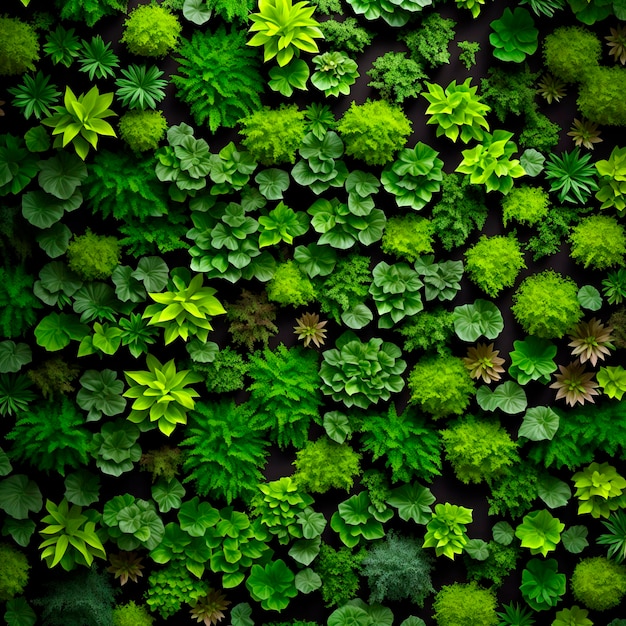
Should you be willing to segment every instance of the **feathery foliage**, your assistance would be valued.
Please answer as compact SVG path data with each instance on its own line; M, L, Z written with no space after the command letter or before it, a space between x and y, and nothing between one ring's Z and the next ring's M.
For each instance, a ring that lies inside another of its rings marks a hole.
M36 309L41 308L41 303L34 295L32 289L34 282L34 278L26 272L23 265L17 265L12 267L0 268L0 336L9 338L20 336L36 322Z

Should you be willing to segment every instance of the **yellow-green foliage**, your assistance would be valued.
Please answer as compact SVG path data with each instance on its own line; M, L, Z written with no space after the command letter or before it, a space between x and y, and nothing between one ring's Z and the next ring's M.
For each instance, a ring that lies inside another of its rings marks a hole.
M143 56L154 57L163 57L177 45L182 28L177 17L167 9L156 5L141 5L132 11L124 23L125 28L121 42L125 43L131 53Z
M138 605L131 601L126 604L116 606L113 610L113 626L152 626L154 619L150 614L144 605Z
M543 45L543 54L546 66L554 76L566 82L574 83L579 82L584 82L585 75L593 66L597 66L602 53L602 44L598 37L588 29L577 26L569 26L556 28L553 33L546 36Z
M436 595L433 607L435 611L435 620L439 626L494 626L499 623L496 613L496 599L494 591L483 588L474 582L467 584L456 583L444 586Z
M167 126L167 122L161 111L132 110L127 112L120 118L119 127L121 137L129 146L134 152L142 152L150 150L156 150L164 136Z
M36 33L32 26L16 18L4 17L0 16L0 76L19 75L35 68L35 62L39 60L39 45Z
M527 185L522 185L512 189L508 195L504 196L502 201L503 217L503 223L506 227L509 221L514 221L531 226L542 221L547 214L550 207L550 202L549 195L540 187L534 187Z
M588 608L593 610L602 611L618 606L626 592L626 567L609 560L604 557L593 557L581 560L575 568L571 580L571 586L574 597Z
M430 220L412 213L405 216L390 218L386 223L382 241L382 248L384 252L406 259L413 262L421 255L433 252L432 242L434 235L434 226Z
M5 543L0 543L0 601L5 601L11 599L16 595L21 594L28 581L28 572L30 566L26 557L22 552Z
M118 241L115 237L96 235L88 228L84 235L75 237L68 247L67 254L68 264L71 270L77 273L84 280L104 279L110 277L120 261L121 249Z
M611 216L593 215L584 218L573 228L569 239L571 246L571 257L586 268L590 267L599 270L604 270L623 265L626 252L626 232L623 225Z
M288 261L278 265L273 278L267 285L266 289L269 300L277 302L283 305L289 305L298 306L305 305L313 301L316 296L316 291L314 285L310 280L298 267L293 261Z

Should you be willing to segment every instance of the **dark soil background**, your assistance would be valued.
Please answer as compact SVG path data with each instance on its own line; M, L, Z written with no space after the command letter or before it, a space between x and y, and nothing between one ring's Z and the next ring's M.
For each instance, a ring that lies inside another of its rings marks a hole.
M456 21L456 41L478 41L481 46L476 65L468 71L458 59L459 50L454 42L450 43L451 62L429 73L429 80L446 87L453 78L460 84L470 75L475 86L487 73L488 68L497 65L514 68L493 58L488 38L490 22L501 17L505 6L517 6L517 2L497 0L485 4L478 19L472 19L468 10L457 10L453 2L438 5L435 10ZM397 40L397 32L381 21L368 22L358 15L360 23L378 34L369 48L356 59L361 75L348 97L324 100L318 91L299 92L295 100L301 107L315 101L329 103L338 118L353 101L359 104L379 95L367 85L370 79L366 74L375 59L390 50L406 50ZM456 480L450 466L444 462L444 474L429 486L439 502L449 502L473 509L474 522L468 528L469 537L489 540L494 519L488 517L485 485L465 485ZM468 146L435 136L435 125L426 125L426 100L420 97L404 103L404 110L413 122L413 133L408 142L410 148L419 140L438 150L446 172L452 172L461 160L461 151ZM173 85L169 84L162 108L170 126L185 121L195 128L196 137L205 137L214 153L232 140L238 141L237 129L221 130L214 134L194 124L187 107L175 98ZM264 613L252 602L256 623L299 618L325 623L330 610L324 608L319 592L309 596L299 595L281 615ZM528 269L519 276L516 285L527 275L549 268L573 277L579 285L594 284L599 287L600 273L586 272L572 263L566 242L559 253L535 263L529 253L526 257ZM573 148L573 141L566 134L576 116L576 88L570 85L567 96L559 103L548 105L538 97L542 111L562 128L560 144L553 151L559 152ZM103 474L100 507L110 496L127 492L141 498L150 498L150 474L134 471L115 479ZM111 41L122 66L145 61L130 56L119 42L124 16L104 18L92 29L77 23L70 24L85 39L99 32L105 41ZM483 229L474 233L465 246L450 253L438 248L435 253L437 259L462 259L464 250L482 235L503 234L499 193L488 193L489 218ZM496 300L505 320L504 332L494 341L502 356L506 356L523 333L510 312L513 287ZM583 523L589 527L591 544L581 556L588 557L607 553L595 544L593 539L604 531L599 521L576 515L577 503L573 497L567 507L555 510L553 514L568 526ZM34 536L27 551L32 567L26 598L37 597L43 584L66 574L48 570L39 562L38 537ZM18 83L19 79L2 78L0 98L6 100L4 118L0 118L0 133L22 134L29 126L10 102L6 89ZM93 83L84 74L54 66L44 57L38 65L59 87L66 83L79 92L87 91ZM453 561L437 558L432 581L437 590L443 585L467 580L462 557ZM295 451L273 450L264 473L269 481L291 474ZM279 309L279 334L269 342L272 347L281 342L288 346L298 343L292 331L294 319L307 309ZM518 568L498 592L499 602L523 602L519 590L521 571L531 555L523 549ZM63 492L62 478L39 475L30 467L14 466L14 471L30 474L48 497L58 502ZM54 12L52 0L33 0L26 10L15 0L2 0L2 9L27 20L34 10ZM432 624L431 598L422 609L407 604L389 603L398 624L411 613ZM626 140L624 128L603 130L604 142L595 147L594 159L606 158L614 146ZM568 9L551 18L534 18L540 30L540 41L557 26L578 24ZM329 517L349 494L337 490L315 498L314 508ZM212 281L222 302L235 300L242 287L261 291L261 285ZM526 388L531 406L554 404L554 391L532 382ZM141 600L151 563L146 558L147 574L137 585L127 584L117 601ZM559 561L559 570L569 577L580 556L568 554L560 544L552 556ZM314 201L293 184L284 202L293 208L305 210ZM454 305L470 302L485 295L465 278ZM378 329L372 324L359 333L362 338L377 336L401 345L400 335ZM597 626L605 625L614 618L626 616L623 606L611 612L589 614ZM188 357L177 341L170 348L156 347L154 352L159 358ZM73 232L83 232L91 218L77 210L67 222ZM141 443L144 451L164 444L163 437L158 431L142 435ZM215 330L210 338L224 347L229 340L225 322L216 319ZM189 255L184 251L164 255L170 268L189 264ZM388 526L421 537L423 528L394 519ZM489 118L491 128L521 129L521 120L510 117L503 125L493 116ZM612 17L591 27L602 39L617 22ZM35 247L29 263L35 273L49 259ZM244 585L225 594L234 603L250 600ZM514 436L520 426L521 416L503 416L502 423ZM171 56L156 64L169 75L176 72L177 65ZM189 622L182 612L168 620L156 619L156 624L181 624ZM389 216L400 213L388 195L380 206ZM532 71L542 70L541 50L527 60ZM328 325L328 347L343 330L331 321ZM338 536L328 527L323 539L336 547L341 546ZM102 92L115 90L113 79L94 81ZM538 626L551 623L554 611L536 614ZM271 91L263 96L264 104L275 105L284 100ZM361 250L372 255L372 266L384 258L377 248ZM395 400L399 411L406 405L409 395L406 389ZM464 356L467 346L458 340L452 344L455 355ZM575 602L569 589L557 608L569 607ZM97 367L97 356L80 360L81 368ZM113 149L120 144L104 137L99 144L102 149ZM404 353L408 373L419 355ZM131 358L118 365L119 370L139 368ZM556 362L569 362L564 340ZM616 459L596 458L598 462L609 460L625 473L626 464ZM571 472L550 472L571 485ZM185 38L197 27L182 19ZM530 229L517 228L520 241L530 237ZM347 160L349 170L366 168L363 163ZM616 352L611 363L624 362L623 351ZM614 65L605 48L602 64ZM48 356L35 346L35 360ZM363 583L360 596L367 600L368 587ZM181 432L173 433L171 443L180 442ZM353 15L351 8L344 2L345 16ZM311 433L311 439L324 432L319 427ZM0 432L5 433L10 426L0 424ZM217 580L209 574L208 581L216 586ZM215 21L199 28L213 29ZM162 515L166 524L173 513ZM140 2L130 0L129 10ZM537 185L538 179L521 179ZM115 230L114 222L103 226ZM192 486L187 484L188 496L192 494ZM241 511L247 503L236 504ZM360 491L357 485L351 493Z

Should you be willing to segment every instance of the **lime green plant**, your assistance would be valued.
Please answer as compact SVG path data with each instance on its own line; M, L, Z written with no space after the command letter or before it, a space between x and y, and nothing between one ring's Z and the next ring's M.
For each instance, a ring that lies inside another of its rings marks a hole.
M182 28L179 19L167 8L157 5L146 4L139 6L130 13L124 24L124 31L121 42L126 44L132 54L151 57L163 57L171 51L177 45Z
M109 107L113 101L114 93L100 94L97 86L93 86L88 92L77 97L70 88L66 87L63 105L53 107L54 114L42 120L42 124L52 128L52 135L56 137L53 146L65 148L71 142L80 157L85 161L91 145L96 150L99 136L106 136L117 137L114 129L104 118L116 115Z
M133 371L123 372L130 387L123 395L135 399L128 418L132 423L141 424L147 419L151 422L156 422L161 432L168 436L172 433L178 423L187 424L187 411L193 409L195 405L195 399L200 394L193 389L187 388L189 384L202 381L201 376L188 370L176 371L176 366L173 359L163 365L153 356L148 354L145 359L149 371Z
M608 159L597 161L595 164L599 177L599 189L596 194L596 198L603 203L600 208L604 209L614 207L622 218L626 213L626 147L614 147Z
M593 462L582 470L574 474L573 479L576 490L575 495L579 500L578 514L590 513L594 518L609 517L611 511L626 507L626 479L617 472L616 468L606 462L602 463Z
M444 504L437 504L431 518L426 527L427 530L422 547L433 547L437 556L445 556L453 560L457 554L461 554L470 539L466 533L466 524L473 522L472 510L462 506L446 503Z
M171 280L176 291L168 291L161 293L151 293L147 294L156 302L147 307L142 317L151 319L147 325L155 325L165 329L164 337L166 346L180 336L186 342L190 335L196 337L202 342L207 342L208 332L213 328L210 321L214 315L225 314L226 310L214 296L216 292L214 288L203 286L203 274L196 274L188 284L181 276L174 276Z
M604 611L618 606L626 592L626 566L614 562L603 556L582 559L575 567L571 580L572 591L575 598L584 604L587 608L597 611Z
M305 1L293 3L293 0L258 0L258 13L253 13L248 17L253 23L248 32L255 33L247 43L251 46L264 46L264 61L269 61L275 57L280 67L287 65L294 56L298 57L301 51L317 54L319 50L315 39L323 38L318 22L313 16L315 7L310 5Z
M532 555L540 554L544 557L551 551L555 550L557 545L561 539L561 533L566 526L556 518L553 517L550 512L545 509L531 512L524 516L522 523L518 525L515 531L515 535L521 542L521 546L529 548Z
M31 25L19 19L1 15L0 20L0 76L6 76L19 75L35 68L35 62L39 60L39 45L36 31Z

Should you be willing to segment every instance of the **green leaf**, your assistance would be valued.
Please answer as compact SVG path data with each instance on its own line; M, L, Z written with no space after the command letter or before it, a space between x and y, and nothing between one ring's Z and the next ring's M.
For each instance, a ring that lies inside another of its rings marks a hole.
M166 287L169 276L169 269L162 257L150 256L148 257L143 257L139 260L137 268L132 274L133 278L142 282L147 292L159 292Z
M526 395L522 387L513 381L507 381L496 387L494 391L485 385L481 386L476 393L476 399L478 404L483 410L492 411L499 409L505 413L510 414L520 413L526 409L527 403Z
M269 168L259 172L255 177L255 181L259 186L259 190L267 200L281 200L290 183L290 179L288 173L283 170L276 168Z
M41 493L36 483L30 480L27 475L17 474L9 477L0 482L0 507L9 515L17 519L27 519L29 511L39 512L43 506L43 501Z
M546 406L529 408L526 412L523 421L518 432L518 436L526 438L533 441L552 440L559 427L559 416L553 410Z
M209 363L214 361L219 352L219 347L217 343L211 341L203 342L196 338L187 344L186 348L189 355L193 361L201 363Z
M351 309L342 313L341 318L345 325L352 329L361 329L373 320L373 314L369 308L364 304L357 304Z
M179 509L182 503L182 498L187 492L180 482L174 477L168 480L161 478L152 486L152 496L158 506L160 513L166 513L173 509Z
M579 289L577 296L578 301L582 308L592 311L596 311L602 308L602 297L598 289L590 285L585 285Z
M514 530L509 523L504 521L500 521L493 526L492 533L494 541L503 545L510 545L513 540L514 536Z
M2 533L5 537L9 533L17 544L23 547L27 547L34 532L36 527L35 522L29 519L24 519L18 520L8 516L3 526Z
M79 340L89 333L89 328L84 324L80 323L79 319L74 315L51 313L41 320L34 331L37 343L49 351L55 351L60 350L68 345L72 339Z
M322 584L322 581L319 575L309 568L307 568L297 573L295 577L295 583L296 589L302 593L307 594L312 592L320 588Z
M457 335L462 341L475 342L479 337L483 335L489 339L495 339L504 328L504 321L501 313L496 305L486 300L478 299L474 303L455 307L453 312L454 318L454 328Z
M177 514L181 529L193 537L203 537L207 529L217 524L220 518L220 513L207 502L200 502L197 496L188 501L183 503Z
M319 536L312 539L301 539L296 541L288 553L294 560L306 566L313 562L319 553L321 544L321 539Z
M66 252L72 235L71 230L65 225L60 222L56 222L53 226L44 230L37 234L36 239L42 249L51 258L57 258Z
M388 504L398 509L398 513L401 519L405 521L411 520L419 524L426 524L430 519L432 512L431 506L435 501L435 497L429 489L416 483L412 484L407 484L392 490L391 496L387 501Z
M488 543L483 540L479 539L471 539L465 544L464 551L467 554L472 558L479 561L483 561L487 559L489 555Z
M348 417L339 411L332 411L325 414L323 418L323 426L329 438L340 444L344 443L347 437L351 435L352 431L350 427Z
M7 454L0 447L0 476L4 476L9 474L12 470L12 466L9 458Z
M581 525L573 525L561 534L561 538L564 548L569 552L573 554L580 554L589 544L587 539L588 531L588 527Z
M44 191L59 199L66 200L72 197L76 190L87 176L87 168L84 162L77 156L70 152L64 151L60 151L53 157L39 163L40 172L38 178L38 182Z
M276 66L270 69L269 74L270 79L268 83L269 87L273 90L288 98L293 94L294 89L306 90L306 83L309 77L309 68L306 62L301 59L295 59L290 63L283 67Z
M143 302L146 297L146 291L140 281L133 276L134 273L131 267L123 265L118 265L113 272L111 278L115 286L115 292L117 297L123 302L131 301L132 302Z
M64 211L64 207L63 202L46 193L39 191L32 191L23 195L22 200L22 216L34 226L44 229L49 228L63 217Z
M99 477L86 470L80 470L68 475L65 479L65 498L72 503L81 506L87 506L99 500L99 496L100 482Z
M11 340L0 341L0 373L7 373L18 372L22 366L32 362L32 353L30 347L25 343L16 343Z
M7 626L35 626L37 619L34 611L23 597L17 597L7 601L6 606L6 610L4 616Z
M567 505L572 494L569 486L563 481L555 477L548 476L539 480L537 494L550 509L557 508Z
M413 616L409 616L409 617L401 622L400 626L426 626L426 623L420 618Z
M51 141L50 136L42 126L34 126L25 133L24 138L27 147L30 152L45 152L50 149Z
M197 25L203 25L211 18L212 10L207 4L206 0L185 0L182 7L183 16L188 20Z
M297 515L297 522L301 525L304 539L314 539L320 536L327 524L327 520L322 513L316 512L311 508L307 507L302 512Z
M529 148L524 151L520 157L520 163L527 175L533 177L537 176L544 168L545 157L540 152L533 148Z
M248 603L239 603L233 607L230 613L231 626L254 626L254 622L251 618L252 610Z

